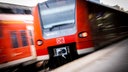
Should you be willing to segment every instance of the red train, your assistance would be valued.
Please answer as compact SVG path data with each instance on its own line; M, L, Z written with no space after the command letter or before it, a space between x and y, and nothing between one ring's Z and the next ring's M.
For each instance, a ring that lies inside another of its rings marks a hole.
M36 59L36 56L34 48L33 37L33 16L31 14L31 10L29 8L15 5L7 4L5 4L1 3L0 6L0 69L6 67L14 65L17 65L21 63L24 63L31 60Z
M80 55L94 51L94 45L93 45L91 33L89 24L87 8L87 4L86 4L85 0L49 0L43 3L40 3L36 6L34 14L34 30L35 28L34 34L35 44L37 55L37 59L40 60L45 60L52 59L52 62L54 57L55 61L59 60L60 63L66 61L70 61L76 58L77 58L78 55Z
M60 65L67 62L74 60L79 55L80 55L94 51L94 48L99 48L103 46L107 45L124 37L127 36L128 30L127 32L128 25L126 24L128 20L127 15L127 14L118 10L102 5L89 2L86 2L86 0L49 0L42 3L40 3L35 7L34 14L34 35L36 51L38 60L49 60L53 63L52 67L57 64L54 62L58 62Z

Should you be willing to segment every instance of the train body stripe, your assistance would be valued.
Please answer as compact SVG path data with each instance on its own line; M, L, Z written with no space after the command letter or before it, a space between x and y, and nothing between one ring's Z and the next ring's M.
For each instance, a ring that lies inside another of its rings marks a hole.
M0 23L3 24L22 24L26 22L23 21L21 21L13 20L14 21L10 20L6 21L8 20L0 20Z
M37 56L37 61L44 60L49 60L49 55L44 55L40 56Z
M84 54L87 53L94 51L94 47L90 47L88 48L78 49L77 51L78 55Z

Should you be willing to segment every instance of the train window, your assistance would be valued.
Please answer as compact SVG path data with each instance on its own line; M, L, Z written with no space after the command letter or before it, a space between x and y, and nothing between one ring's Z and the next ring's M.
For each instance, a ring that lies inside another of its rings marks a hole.
M32 32L33 31L29 30L29 35L32 36Z
M13 11L11 9L5 8L0 8L0 13L6 13L13 14Z
M4 8L0 7L0 11L1 15L2 13L6 14L4 13L9 14L31 14L31 10L27 9L15 8Z
M31 40L31 45L34 45L33 38L29 39Z
M31 11L30 10L20 9L16 8L11 10L15 13L13 14L31 14Z
M33 31L29 30L30 39L31 45L34 45L32 32Z
M27 40L26 33L23 29L21 32L20 30L22 42L22 46L27 46L28 44Z
M11 32L11 36L12 44L13 48L18 48L19 47L18 42L16 31L11 31L10 34Z

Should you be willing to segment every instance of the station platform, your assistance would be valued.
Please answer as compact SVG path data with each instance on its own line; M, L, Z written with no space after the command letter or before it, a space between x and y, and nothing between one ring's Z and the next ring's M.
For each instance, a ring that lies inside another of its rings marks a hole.
M116 43L104 48L105 49L100 50L86 56L76 60L60 67L51 71L52 72L128 72L128 38L126 39L121 41L117 43Z

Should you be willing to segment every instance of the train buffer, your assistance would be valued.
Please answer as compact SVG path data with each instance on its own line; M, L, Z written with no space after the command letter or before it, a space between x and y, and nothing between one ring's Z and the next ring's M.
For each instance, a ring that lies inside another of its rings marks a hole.
M128 39L124 39L126 40L123 40L119 42L105 48L101 50L95 52L91 54L81 58L72 62L62 66L58 68L51 71L52 72L128 72Z

